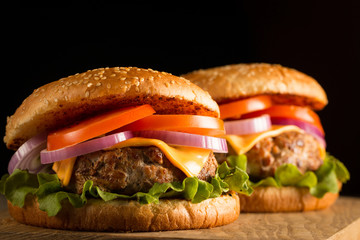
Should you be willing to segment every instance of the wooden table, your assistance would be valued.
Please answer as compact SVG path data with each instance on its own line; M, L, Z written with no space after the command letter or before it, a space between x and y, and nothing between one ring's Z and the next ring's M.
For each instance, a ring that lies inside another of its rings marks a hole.
M247 214L243 213L234 223L221 227L210 229L179 231L132 233L108 233L67 231L41 228L24 225L18 223L11 218L7 212L5 199L1 195L0 200L0 239L47 239L45 240L66 239L292 239L360 239L360 198L344 197L340 197L337 201L334 206L326 210L301 213L258 214Z

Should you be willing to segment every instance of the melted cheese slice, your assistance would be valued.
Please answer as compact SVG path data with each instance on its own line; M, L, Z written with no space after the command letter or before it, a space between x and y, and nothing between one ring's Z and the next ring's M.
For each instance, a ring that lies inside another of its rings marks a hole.
M58 177L64 186L66 186L69 184L72 173L73 167L75 163L76 157L72 157L74 158L70 158L60 161L54 163L52 169L57 173Z
M160 140L135 137L119 143L105 150L117 148L130 147L151 146L155 146L159 148L165 155L174 166L178 168L185 173L187 177L193 177L198 175L206 162L211 152L211 150L199 148L178 146L174 147L169 146L164 142Z
M154 139L141 138L135 137L119 143L104 150L109 150L117 148L130 147L155 146L159 148L165 155L174 166L178 168L185 173L187 177L191 177L198 176L204 165L208 159L211 150L191 147L181 147L183 146L172 147L168 145L164 142L160 140ZM77 157L67 159L54 163L53 169L57 174L63 185L66 186L69 184L72 173L73 168L76 158Z
M274 137L279 135L285 132L289 131L304 132L304 131L296 126L290 125L286 125L282 126L278 125L273 125L270 130L258 133L245 135L225 135L224 137L238 155L243 154L250 150L256 143L265 138L270 137Z
M304 133L304 131L296 126L292 125L272 125L271 129L270 130L254 134L244 135L225 135L224 137L231 146L237 155L243 154L247 152L258 142L265 138L270 137L275 137L285 132L292 131L301 132L299 133ZM323 160L324 159L326 154L325 148L319 143L319 146L320 156Z

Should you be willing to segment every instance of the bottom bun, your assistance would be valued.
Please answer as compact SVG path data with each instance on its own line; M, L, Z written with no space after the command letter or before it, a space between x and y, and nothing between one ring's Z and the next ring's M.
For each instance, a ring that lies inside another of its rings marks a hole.
M251 196L240 195L241 212L296 212L305 211L318 210L326 208L330 206L335 202L339 195L338 193L331 193L329 192L324 195L323 198L317 198L311 195L308 188L290 187L257 187Z
M227 194L220 197L208 199L200 203L191 203L190 201L178 199L161 199L160 203L142 204L132 200L115 200L106 202L98 199L90 199L85 206L79 208L75 208L67 201L63 201L62 209L55 217L49 217L46 212L39 210L38 203L36 197L28 195L24 208L13 206L8 200L8 206L10 214L15 220L21 223L37 226L50 228L74 230L101 231L157 231L189 229L209 228L228 224L234 221L238 218L240 211L240 202L237 194Z

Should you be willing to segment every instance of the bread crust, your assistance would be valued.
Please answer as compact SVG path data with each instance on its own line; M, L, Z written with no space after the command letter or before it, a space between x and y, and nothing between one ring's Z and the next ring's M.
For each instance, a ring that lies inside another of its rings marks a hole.
M253 194L250 196L246 196L242 194L238 197L240 197L241 212L296 212L318 210L326 208L330 206L335 202L339 195L338 193L331 193L329 192L324 195L323 198L317 198L311 195L308 188L290 187L292 186L283 187L279 188L270 186L268 187L259 187L255 188ZM340 188L342 183L339 183Z
M30 225L51 228L73 230L100 231L159 231L189 229L210 228L231 223L238 218L240 211L240 202L236 193L219 196L218 198L211 198L196 204L186 200L176 199L161 199L159 204L154 203L148 204L141 204L136 201L120 200L115 200L106 202L98 199L90 199L85 206L79 208L75 208L67 201L62 202L63 209L54 217L49 217L46 212L39 210L37 198L29 194L26 199L25 206L22 208L14 206L8 201L8 208L11 216L18 222Z
M101 68L88 71L84 73L73 75L45 85L37 89L27 98L23 102L13 115L8 118L4 140L8 148L15 150L28 139L40 133L60 128L91 115L111 109L133 105L151 104L158 114L189 114L219 117L219 110L217 104L211 98L209 94L187 80L167 73L133 67L115 67L113 68Z
M198 70L181 76L191 81L210 93L214 100L220 104L253 96L266 94L273 95L274 101L282 104L287 103L292 103L296 105L304 105L309 106L316 110L322 109L328 102L326 94L324 90L315 79L294 69L289 68L276 64L256 63L250 64L237 64L218 67L208 69Z

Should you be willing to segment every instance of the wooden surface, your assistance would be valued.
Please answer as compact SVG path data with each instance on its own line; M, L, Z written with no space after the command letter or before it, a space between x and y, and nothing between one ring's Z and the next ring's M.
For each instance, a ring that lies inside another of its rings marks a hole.
M34 227L20 224L13 220L9 215L6 208L6 203L2 195L0 201L0 239L45 239L49 240L62 239L160 239L292 239L360 239L360 198L341 197L337 201L334 206L326 210L312 212L298 213L264 214L241 214L239 218L232 224L221 227L210 229L180 231L133 233L111 233L79 232L49 229Z

